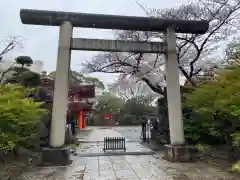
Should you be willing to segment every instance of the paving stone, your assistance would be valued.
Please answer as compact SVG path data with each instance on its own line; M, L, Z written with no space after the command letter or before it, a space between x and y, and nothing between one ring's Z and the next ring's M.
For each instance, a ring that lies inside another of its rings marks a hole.
M98 164L98 161L100 160L96 159L88 159L87 164L88 165L94 165Z
M99 176L97 175L97 176L93 176L93 175L84 175L84 176L82 180L99 180ZM81 180L81 179L80 180Z
M143 178L148 178L152 177L163 176L167 174L163 172L163 171L155 169L156 168L149 168L151 169L147 168L141 168L137 169L134 169L134 171L137 175L138 177Z
M81 172L83 175L86 169L86 167L84 166L74 166L76 167L69 168L71 173L75 173L80 174Z
M173 178L169 176L165 177L167 176L160 176L156 177L152 177L144 178L140 178L140 180L190 180L188 179L173 179Z
M110 160L112 164L122 164L126 162L125 160L121 159L114 159L116 160L112 159Z
M116 178L125 179L129 179L136 178L137 179L138 178L136 174L135 175L134 171L130 170L117 170L119 171L115 171L116 175Z
M111 164L111 162L110 158L106 159L108 158L104 159L99 159L99 163L100 165L103 164Z
M117 180L139 180L139 178L129 178L131 179L127 178L117 178Z
M92 169L100 167L99 166L98 162L94 163L96 164L87 164L86 167L88 169Z
M84 175L88 174L89 175L98 175L99 173L99 169L97 168L95 169L86 169L84 173Z
M85 177L89 179L94 178L92 179L100 177L99 176L99 171L97 168L96 170L92 170L88 171L85 172L83 177L84 177L85 180Z
M112 177L104 176L103 177L99 177L99 179L97 180L120 180L115 177Z
M144 168L145 169L158 168L156 165L145 163L140 162L142 163L136 163L138 162L130 164L129 164L133 170L138 169Z
M126 157L124 156L110 156L110 159L115 160L126 160Z
M110 159L111 163L114 164L121 164L126 163L126 161L125 156L111 156Z
M235 180L240 179L233 177L227 173L221 172L217 169L209 167L204 164L198 164L183 163L185 164L167 162L161 159L162 153L159 158L158 155L130 156L131 155L119 156L81 157L78 156L72 157L73 161L72 165L65 167L56 167L38 168L30 169L14 180L140 180L138 179L145 180ZM95 152L95 154L101 152L103 147L103 143L98 143L98 141L103 141L104 136L123 136L120 134L121 126L118 133L114 129L101 129L95 128L86 140L90 143L83 143L76 149L77 153L84 152L89 152L90 155ZM127 138L127 150L132 151L148 151L148 148L143 147L141 144L134 142L129 142ZM128 129L132 132L132 127ZM124 131L126 131L127 127Z
M112 171L113 169L113 167L111 163L109 164L101 164L99 167L100 172L103 171Z
M131 167L126 163L119 163L115 164L112 164L113 168L115 171L120 170L131 170Z
M110 156L101 156L97 158L100 160L110 160Z
M113 171L100 171L100 178L98 179L102 179L101 180L103 179L106 180L115 180L116 178L115 172Z

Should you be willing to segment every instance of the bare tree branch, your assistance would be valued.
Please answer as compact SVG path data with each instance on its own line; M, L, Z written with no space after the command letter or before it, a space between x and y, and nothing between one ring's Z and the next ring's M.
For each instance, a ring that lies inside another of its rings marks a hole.
M219 50L219 44L226 41L231 36L239 32L239 20L240 0L201 0L198 2L194 2L176 7L171 8L153 9L146 8L137 0L136 2L140 8L144 11L147 16L152 17L157 17L169 19L207 20L209 23L209 28L206 34L202 35L182 34L176 34L177 42L177 50L178 54L179 70L184 77L194 86L198 85L196 84L194 76L198 75L210 60L213 55ZM163 95L162 86L164 81L163 77L165 76L164 67L165 60L163 55L151 54L142 54L124 53L112 53L102 54L94 58L85 64L84 67L88 68L95 72L116 73L121 73L126 78L134 78L144 82L155 92ZM121 31L115 32L116 39L126 40L143 41L149 42L154 41L160 42L163 41L163 34L156 32Z
M22 40L21 37L15 36L11 37L9 37L2 40L0 42L3 46L6 46L1 50L0 51L0 58L1 58L6 54L13 50L14 48L18 47L22 47L22 43L21 45Z

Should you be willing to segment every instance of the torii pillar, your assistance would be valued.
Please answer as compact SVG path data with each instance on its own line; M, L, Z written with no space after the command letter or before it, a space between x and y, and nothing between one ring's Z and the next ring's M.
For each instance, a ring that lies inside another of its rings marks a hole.
M190 147L186 146L185 143L184 131L182 115L181 99L180 86L178 62L177 56L175 31L169 27L165 33L165 40L167 43L167 50L165 54L166 83L167 85L167 94L168 116L169 120L170 142L172 144L165 145L164 150L165 150L165 154L164 158L169 161L180 162L189 161L191 158L189 151Z
M65 130L68 105L68 101L69 79L69 73L71 50L71 41L73 29L72 24L69 22L65 21L60 25L59 40L57 59L57 64L55 80L54 93L53 102L52 119L51 124L50 145L51 147L56 148L62 147L65 143L65 133L63 133L63 130Z
M42 153L43 162L48 164L55 165L65 165L69 164L70 154L69 149L64 147L65 143L66 122L68 105L68 101L69 79L69 73L71 53L71 42L73 30L73 27L71 23L65 20L60 26L59 36L59 40L57 58L57 63L54 88L53 104L52 115L51 125L50 142L50 148L45 148Z

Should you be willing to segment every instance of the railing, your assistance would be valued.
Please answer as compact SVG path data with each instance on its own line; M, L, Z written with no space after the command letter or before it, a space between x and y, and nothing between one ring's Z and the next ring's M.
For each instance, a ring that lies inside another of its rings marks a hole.
M103 147L104 152L107 150L122 150L126 151L126 144L125 137L104 137L104 149Z

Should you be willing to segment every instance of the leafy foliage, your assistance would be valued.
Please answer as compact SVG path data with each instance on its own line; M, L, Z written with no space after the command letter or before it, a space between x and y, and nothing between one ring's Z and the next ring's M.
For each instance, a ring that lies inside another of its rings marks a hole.
M240 173L240 162L238 161L237 163L233 164L231 169L233 172L237 172Z
M146 114L144 115L154 114L156 110L154 107L150 106L147 104L142 103L138 98L134 99L129 99L125 101L121 98L116 96L111 93L108 92L104 92L101 96L98 97L98 102L95 108L95 110L94 117L96 121L102 122L104 113L112 113L114 117L118 118L120 120L120 124L123 125L139 124L139 116Z
M28 56L18 56L16 59L16 63L21 65L21 67L27 66L28 67L32 65L33 64L33 60Z
M35 140L37 133L37 126L42 116L46 111L46 110L40 108L41 103L33 101L35 100L31 98L25 98L31 90L19 85L13 84L8 84L6 85L1 85L0 88L0 152L3 151L5 152L11 150L17 146L22 146L27 147Z
M26 56L20 56L18 57L17 57L12 65L5 71L1 73L0 81L5 84L8 83L21 84L27 87L34 87L40 85L40 75L37 73L31 71L27 68L29 67L33 64L33 60L30 57Z
M98 97L97 98L97 103L95 107L95 110L93 114L93 121L95 122L91 124L98 125L103 125L104 114L111 113L115 113L119 111L122 107L124 105L124 101L120 98L116 96L115 95L108 92L104 92L103 94Z
M240 67L233 65L228 68L223 70L218 70L216 77L213 81L205 81L197 88L191 93L185 95L186 99L185 108L192 109L189 113L187 119L185 113L186 132L189 138L191 137L195 141L207 142L212 141L230 144L236 143L237 135L239 139L240 125L240 95L239 90L240 86L239 82L240 78Z
M155 113L155 109L151 106L150 106L147 104L141 103L143 102L136 100L138 99L131 99L127 100L123 108L122 107L122 112L127 114L131 114L136 116L140 116L144 114L151 114Z
M105 89L105 87L102 81L101 81L97 78L93 77L85 76L81 73L74 71L71 70L70 73L71 82L70 83L74 84L78 83L76 84L86 83L93 84L97 87L101 89ZM42 76L47 76L54 79L56 74L56 71L51 71L53 72L48 73L44 71L43 73L42 71Z
M123 125L128 125L135 124L139 125L140 123L140 117L144 115L152 115L156 113L156 108L151 106L150 105L146 103L142 103L142 101L141 100L137 98L135 98L127 100L121 110L120 124Z
M97 113L106 113L115 112L121 109L124 104L124 101L120 98L108 92L104 92L101 96L97 97L97 100L98 102L95 108Z
M236 148L240 148L240 132L236 132L238 133L234 133L231 135L233 139L233 146L238 147Z

